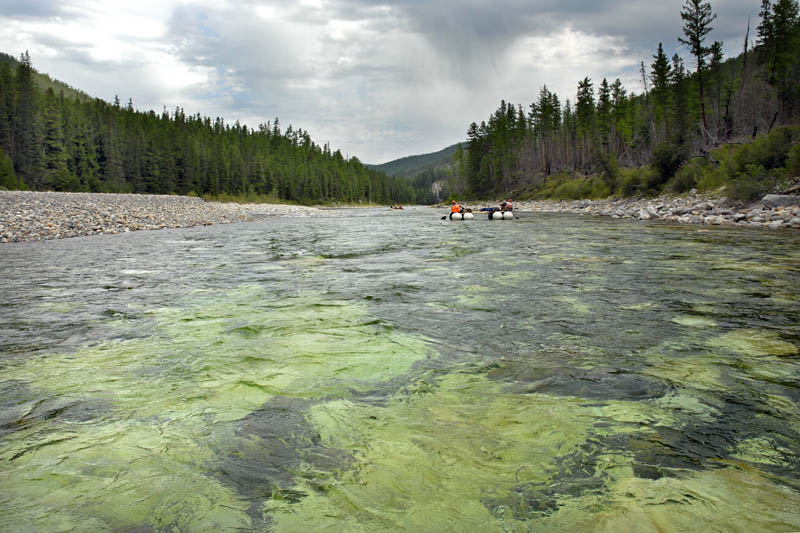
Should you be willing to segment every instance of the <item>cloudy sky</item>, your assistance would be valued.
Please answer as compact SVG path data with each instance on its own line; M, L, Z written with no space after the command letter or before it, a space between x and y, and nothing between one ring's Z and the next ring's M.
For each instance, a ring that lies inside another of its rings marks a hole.
M465 138L469 122L483 120L498 107L501 99L526 106L535 100L543 84L564 99L574 100L577 82L587 75L595 81L619 77L630 92L642 92L638 71L640 60L649 66L659 41L670 56L677 51L692 65L687 50L676 42L683 26L679 14L684 0L300 0L294 1L258 0L0 0L0 50L16 57L28 49L36 69L110 102L117 94L124 104L130 98L138 110L184 107L185 112L239 121L252 127L278 116L284 128L290 124L308 131L317 144L326 143L368 163L379 163L408 155L436 151ZM760 0L710 0L717 17L710 39L724 41L726 56L741 52L749 15L754 36Z

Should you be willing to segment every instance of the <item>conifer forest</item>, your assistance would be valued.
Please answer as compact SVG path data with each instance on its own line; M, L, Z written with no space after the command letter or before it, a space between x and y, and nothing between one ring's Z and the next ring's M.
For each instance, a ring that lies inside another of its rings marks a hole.
M782 175L800 173L800 132L797 127L800 112L800 20L797 0L762 0L757 26L751 29L747 20L747 33L738 57L724 59L721 42L712 40L715 17L710 4L701 0L686 0L680 13L684 26L678 40L688 54L688 61L676 54L669 58L660 42L649 60L640 62L641 93L635 94L624 87L619 79L579 80L575 99L562 101L544 85L535 101L526 107L504 101L487 120L469 125L466 147L455 154L451 187L456 194L490 195L510 191L566 197L603 197L612 194L630 195L650 191L684 192L704 181L711 188L738 180L767 186Z
M677 40L686 57L666 55L664 43L657 43L650 58L641 61L638 88L625 88L619 79L580 79L574 98L563 99L543 85L532 103L525 105L504 101L488 119L468 125L466 142L456 150L450 165L415 176L390 177L311 139L309 132L290 126L282 130L278 117L252 128L174 109L160 112L135 110L132 100L109 103L63 86L36 72L27 51L18 61L4 54L0 59L0 186L9 189L170 194L269 198L302 203L425 203L443 200L433 189L452 197L485 198L513 193L523 197L601 197L666 191L680 193L697 186L708 189L737 183L741 197L760 194L785 177L800 173L800 11L797 0L762 0L757 20L741 22L747 33L738 56L725 59L721 42L714 40L715 15L711 4L702 0L685 0L679 14L684 27Z
M0 185L9 189L197 195L270 198L301 203L369 203L410 202L415 196L408 181L368 169L355 157L345 158L340 151L315 144L307 132L290 126L282 131L278 117L253 129L239 123L227 124L224 119L185 114L184 109L142 112L134 109L132 101L122 106L117 98L111 104L77 91L52 85L35 71L27 52L18 62L7 56L0 63Z

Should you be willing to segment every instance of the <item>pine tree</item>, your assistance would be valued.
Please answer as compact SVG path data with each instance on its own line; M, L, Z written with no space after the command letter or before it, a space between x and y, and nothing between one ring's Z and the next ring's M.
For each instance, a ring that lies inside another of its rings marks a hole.
M58 99L51 88L46 92L43 142L42 146L43 152L41 163L41 174L46 185L60 191L74 191L79 190L78 184L69 171L67 164L68 158L64 141L64 134L62 126L62 114Z
M577 139L580 146L580 151L576 155L580 156L577 162L584 170L589 171L591 146L591 140L595 125L595 103L593 85L590 79L587 77L579 82L576 99L575 112L577 135Z
M713 81L713 100L715 115L714 137L716 138L721 132L721 123L723 119L721 106L722 106L723 95L722 62L723 58L722 43L715 40L710 49L711 57L709 67L712 83Z
M15 190L24 188L18 180L10 157L3 152L2 148L0 148L0 188L10 190Z
M37 148L39 143L37 117L37 88L34 80L32 63L27 50L21 57L15 76L17 101L14 107L13 126L13 143L11 155L18 177L35 189L39 187L42 181L38 173L40 161Z
M699 92L699 98L704 131L707 135L708 129L704 98L703 72L706 66L706 59L711 51L709 47L705 46L705 39L708 33L713 29L710 25L716 18L716 14L712 14L710 3L699 0L686 0L681 12L681 17L684 21L683 32L687 39L678 38L679 42L688 46L696 61L697 69L696 73Z
M599 139L605 153L610 152L610 143L612 127L611 114L612 110L611 89L605 77L601 83L598 93L597 112L597 116Z
M16 100L16 88L10 66L7 62L0 64L0 151L3 151L10 158L9 154L12 154L12 146L13 132L12 127L15 114Z
M773 5L764 0L761 13L762 21L758 29L759 41L764 51L762 56L769 72L768 83L778 90L779 106L779 112L784 114L787 119L795 114L800 94L797 64L798 52L800 52L800 11L797 0L779 0Z
M666 122L666 117L668 105L669 91L669 83L671 71L669 60L664 52L662 43L659 43L657 53L653 56L654 61L651 65L651 70L650 79L652 83L652 96L654 101L655 107L654 113L657 127L657 137L654 142L658 142L659 133L668 129Z
M672 141L678 145L682 145L688 141L689 133L689 104L688 106L689 94L688 81L683 63L683 61L678 54L674 54L672 59L671 80L673 86L672 111Z

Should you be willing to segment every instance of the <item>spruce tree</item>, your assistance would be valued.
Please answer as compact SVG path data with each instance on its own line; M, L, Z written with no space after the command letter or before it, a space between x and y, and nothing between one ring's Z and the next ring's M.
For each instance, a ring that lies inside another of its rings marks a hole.
M23 188L17 179L11 159L8 155L4 153L0 146L0 189L15 190Z
M670 62L663 49L662 43L659 43L657 53L653 56L654 61L651 65L650 79L652 83L652 94L655 107L654 113L657 127L657 132L662 133L668 129L666 122L666 117L668 105L669 92L669 83L671 71ZM654 140L658 142L659 138Z
M696 73L699 92L699 98L704 131L707 135L708 129L704 98L703 72L706 66L706 59L711 51L710 47L705 46L705 39L708 33L713 29L710 25L716 18L716 14L712 14L710 3L699 0L686 0L680 15L684 22L683 32L687 39L679 37L677 41L688 46L692 54L695 58L697 69Z
M16 103L14 107L13 126L13 143L11 155L18 177L35 189L43 184L38 171L40 162L38 146L39 142L37 114L37 87L33 77L34 72L30 57L27 51L20 57L20 62L16 70L15 81Z
M79 191L78 183L69 172L67 165L67 155L62 124L62 110L52 88L46 92L44 123L44 132L42 144L41 174L46 185L56 190L63 191Z
M800 81L796 67L800 50L800 11L797 0L778 0L771 7L771 12L765 11L771 4L762 5L762 22L759 28L759 40L765 51L764 56L769 73L768 82L777 90L780 105L779 112L783 113L787 119L794 115L797 111L797 101L800 96L800 90L797 86Z

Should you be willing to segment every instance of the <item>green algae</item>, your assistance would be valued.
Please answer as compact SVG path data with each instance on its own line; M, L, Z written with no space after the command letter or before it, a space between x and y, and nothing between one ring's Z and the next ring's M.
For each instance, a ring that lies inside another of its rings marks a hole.
M711 347L739 354L757 356L764 355L787 356L798 354L798 347L780 338L779 334L773 331L753 329L738 329L714 338L708 342Z
M529 282L536 279L538 275L535 270L515 270L513 271L500 273L492 279L501 286L511 287L515 287L522 283Z
M0 514L0 525L31 523L43 529L76 529L90 516L99 529L128 529L147 524L154 528L166 526L187 530L227 530L250 527L249 503L233 489L208 474L209 468L216 461L215 450L232 439L230 422L240 420L276 396L311 399L344 398L408 372L414 363L431 355L426 343L369 316L365 305L315 299L312 294L271 305L255 287L242 287L188 307L161 307L146 312L153 334L146 338L114 340L66 354L53 354L4 367L5 378L31 384L41 396L55 396L66 402L102 401L108 408L97 417L72 423L39 421L0 444L0 480L9 504Z
M492 294L489 287L477 285L470 285L462 288L456 298L458 307L472 309L488 309L498 304L496 295Z
M738 526L759 529L769 524L795 525L799 519L788 511L800 501L799 494L770 483L759 470L738 468L704 471L676 469L671 476L648 479L636 475L638 459L626 450L603 447L601 439L652 434L660 426L681 425L672 414L677 407L712 418L714 410L697 400L681 395L656 403L616 401L595 405L573 398L536 394L509 394L502 385L472 374L451 374L438 379L434 389L377 406L342 399L315 405L308 413L325 446L351 451L355 463L332 474L306 467L293 490L306 496L293 502L272 498L263 505L277 531L294 531L309 523L335 531L356 530L493 531L636 530L649 531L694 529L693 525L705 526L703 530L717 530L720 516L736 517ZM745 498L754 491L763 491L763 498L737 509L731 498ZM778 505L752 513L769 498L777 498ZM745 441L740 450L753 450L755 444Z
M171 277L187 299L116 292L113 317L79 301L79 290L59 293L81 315L118 338L88 343L74 352L2 363L9 376L29 389L22 404L9 406L15 428L0 424L0 487L11 487L0 511L0 529L79 530L287 530L555 531L798 530L794 439L798 433L797 368L790 341L795 339L796 269L749 269L761 251L743 242L724 251L748 268L715 269L716 231L689 243L662 228L610 224L612 239L588 225L565 240L563 220L551 239L521 222L483 242L477 240L479 226L448 224L445 240L420 226L421 238L395 245L409 255L402 261L377 257L383 248L368 245L366 252L312 238L301 253L280 253L283 236L268 239L273 253L215 251L207 262L191 257L192 280L181 280L188 269L158 270L174 259L166 254L133 275L142 280ZM441 359L428 347L445 345L444 338L457 338L466 348ZM728 334L731 326L768 333L754 345ZM402 313L403 328L420 328L431 340L403 334L391 320ZM46 303L39 309L57 320L65 309ZM791 260L764 250L764 265ZM220 291L244 278L251 283Z
M484 500L503 499L516 485L539 479L550 479L559 471L552 454L569 454L584 440L591 419L570 417L578 402L561 398L503 394L501 386L476 375L449 375L438 381L435 391L409 398L398 398L386 407L376 407L339 399L312 407L310 416L326 446L352 450L358 467L340 473L338 479L324 490L314 490L312 484L303 482L295 488L309 495L292 506L271 502L267 508L274 518L277 530L293 530L309 522L336 529L393 529L452 530L462 527L498 524Z
M756 437L739 442L732 456L733 458L753 463L762 464L784 466L789 466L784 458L792 456L792 452L776 444L767 438L763 437Z
M676 358L665 355L648 355L649 366L644 374L656 377L667 382L679 384L686 388L704 391L715 391L726 390L725 377L717 357L712 354L700 354Z
M707 328L714 327L718 324L712 319L700 316L684 314L684 315L675 316L670 320L674 323L684 326L698 328Z
M591 313L591 307L584 301L577 298L577 297L565 295L561 295L553 298L553 300L562 304L563 304L570 313L581 315L587 315Z
M638 311L644 311L652 308L656 306L656 304L652 302L644 302L635 304L624 305L620 307L625 310Z
M676 414L680 414L684 416L688 416L699 421L710 422L714 421L720 414L719 406L720 401L712 396L705 394L692 394L684 389L673 391L654 402L655 405Z
M666 477L654 480L630 476L622 477L610 484L607 492L598 497L572 502L557 512L536 522L536 531L579 531L612 532L626 531L647 532L680 531L733 531L745 533L752 531L791 531L800 528L800 518L796 512L800 499L795 491L768 481L759 470L741 465L731 465L730 467L684 474L678 477Z

